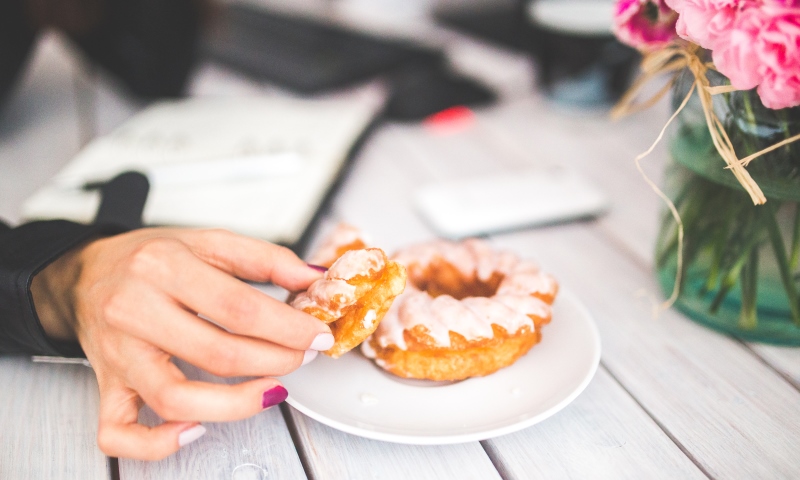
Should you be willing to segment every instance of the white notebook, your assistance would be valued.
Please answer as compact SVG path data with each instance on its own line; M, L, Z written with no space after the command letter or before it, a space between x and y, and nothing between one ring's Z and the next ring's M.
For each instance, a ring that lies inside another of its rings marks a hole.
M147 174L152 184L144 214L145 224L227 228L237 232L283 244L294 244L302 236L346 162L350 151L380 110L384 97L376 92L308 100L278 96L260 97L207 97L159 103L144 110L109 135L94 140L45 186L24 203L23 216L28 219L64 218L81 222L91 222L99 205L99 193L81 190L84 183L107 180L124 171L137 170Z

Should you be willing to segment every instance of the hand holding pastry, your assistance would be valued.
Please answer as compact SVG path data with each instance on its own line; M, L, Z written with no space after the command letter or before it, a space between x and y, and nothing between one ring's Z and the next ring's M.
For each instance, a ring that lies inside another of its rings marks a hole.
M108 455L152 460L165 457L204 432L198 422L244 419L286 399L286 391L277 380L266 376L286 374L313 358L318 350L328 349L334 342L327 325L262 293L240 280L271 281L290 290L304 290L321 275L285 248L218 230L145 229L94 241L61 257L34 278L32 290L37 311L48 335L59 340L78 339L96 373L100 392L99 447ZM250 376L257 377L231 386L189 381L171 361L173 355L218 376ZM166 421L161 425L150 428L136 423L142 402L147 404ZM197 312L211 319L213 323L198 317Z

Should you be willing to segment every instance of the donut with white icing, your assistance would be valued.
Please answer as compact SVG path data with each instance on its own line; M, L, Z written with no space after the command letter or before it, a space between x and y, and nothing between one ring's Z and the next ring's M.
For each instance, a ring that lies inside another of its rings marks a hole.
M551 305L559 291L557 282L531 262L522 260L510 252L495 251L485 242L473 238L462 242L435 241L413 246L396 253L391 259L407 266L408 282L405 292L397 298L376 331L362 346L362 352L387 371L403 377L436 380L458 380L470 377L487 375L513 363L541 340L541 327L551 320Z
M403 291L406 283L406 272L403 266L388 259L382 250L376 248L348 250L332 263L321 279L316 281L304 292L300 293L289 301L292 306L312 315L330 325L335 342L331 349L322 352L336 359L361 343L372 334L396 297Z

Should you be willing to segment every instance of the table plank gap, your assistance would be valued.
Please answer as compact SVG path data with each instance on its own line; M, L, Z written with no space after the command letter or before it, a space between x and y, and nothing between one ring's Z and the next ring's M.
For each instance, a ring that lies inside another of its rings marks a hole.
M751 343L742 341L743 346L768 367L782 377L800 393L800 360L800 348L794 347L784 347ZM796 363L789 365L784 364L784 359L794 359Z
M207 433L188 446L160 461L150 462L125 459L120 460L120 479L125 480L155 479L164 480L190 478L194 480L214 480L222 478L304 478L305 474L287 426L278 408L271 408L245 420L229 422L206 422ZM177 364L189 380L232 384L243 380L238 378L224 379L210 374L180 360L175 360ZM141 409L139 423L150 426L159 424L163 421L148 407Z
M300 433L292 415L291 416L290 408L287 403L280 404L280 409L287 426L294 445L297 451L303 469L308 480L316 480L313 473L309 460L309 456L302 441Z
M291 408L290 413L294 419L302 446L309 458L309 477L318 480L340 479L355 480L380 478L384 480L440 480L444 479L463 480L484 480L501 479L496 469L478 442L452 445L425 446L397 444L373 440L345 433L322 424Z
M481 442L503 478L507 480L522 480L530 478L591 478L615 480L644 478L669 480L674 478L706 480L707 476L678 447L659 426L616 381L601 364L595 377L584 392L572 403L556 415L521 431ZM547 328L543 334L547 340Z
M96 439L99 398L94 372L83 365L33 363L29 357L19 356L2 356L0 360L0 385L4 385L0 418L0 479L66 479L104 480L109 478L109 469L107 459L96 446Z
M797 471L793 445L800 440L800 431L791 427L800 421L796 407L800 401L797 390L733 339L716 333L688 320L674 310L665 311L657 320L651 320L651 306L637 293L657 290L652 274L629 256L623 254L595 229L582 225L571 225L492 237L493 244L539 260L545 270L557 274L564 287L574 291L594 313L603 341L603 359L626 389L685 446L713 477L725 477L746 475L779 478L793 478ZM575 252L591 252L591 262ZM713 444L705 441L710 436L717 439Z
M635 167L633 159L650 145L670 114L669 102L665 99L647 113L633 116L614 122L603 117L575 116L552 110L536 95L527 100L499 106L482 122L493 129L497 140L520 151L518 158L543 159L575 167L603 187L612 199L612 209L595 224L606 234L609 241L625 246L624 250L632 254L637 263L652 271L653 248L658 229L658 220L665 212L665 206L643 179ZM800 349L757 344L752 344L752 350L796 387L800 384ZM642 162L643 171L658 185L663 185L663 173L669 161L666 141L662 141L653 153ZM564 131L584 131L583 142L570 142Z
M606 363L601 360L600 366L613 380L614 382L630 396L631 400L635 402L643 412L645 412L673 443L706 477L712 480L716 479L703 465L670 430L666 425L662 422L644 405L639 401L636 397L614 373L613 369L609 367Z
M108 457L109 465L109 473L111 480L120 480L120 474L119 459L115 457Z

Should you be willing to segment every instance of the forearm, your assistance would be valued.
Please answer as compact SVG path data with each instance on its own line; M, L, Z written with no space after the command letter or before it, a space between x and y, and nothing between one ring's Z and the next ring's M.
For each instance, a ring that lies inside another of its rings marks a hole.
M74 269L68 268L71 251L93 237L118 233L118 228L93 225L83 225L65 221L31 222L13 229L0 229L0 353L17 353L71 356L83 356L70 327L69 302L68 288L71 277L77 274ZM36 280L36 304L31 288L37 275L52 264L57 268L48 270L48 274ZM39 309L44 316L44 325L40 320Z
M80 253L90 239L67 252L48 265L33 277L30 289L31 295L39 321L48 338L61 342L77 342L74 291L71 287L77 284L81 272Z

